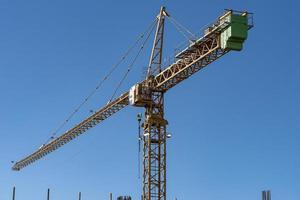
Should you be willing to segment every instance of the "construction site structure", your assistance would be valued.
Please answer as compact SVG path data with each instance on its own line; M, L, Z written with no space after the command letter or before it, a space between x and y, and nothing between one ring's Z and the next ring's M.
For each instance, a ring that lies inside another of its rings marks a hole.
M271 200L271 191L269 190L266 190L262 191L262 200Z
M205 29L203 36L196 39L191 42L181 51L176 54L174 63L162 69L162 63L165 19L170 16L162 6L156 20L156 31L146 78L142 81L132 86L130 90L119 97L113 100L90 116L63 134L44 145L36 151L23 159L15 163L12 169L19 170L29 165L64 145L93 127L129 105L145 108L144 120L142 124L143 132L142 138L143 144L143 183L142 200L166 200L166 187L167 183L166 168L166 159L167 155L166 148L167 132L166 128L168 123L164 116L164 94L172 88L232 50L240 51L243 47L243 44L247 37L248 30L253 27L252 13L243 11L225 10L224 14L217 18L217 20Z
M271 191L269 190L265 190L263 191L262 192L262 199L260 200L271 200ZM115 200L131 200L133 199L129 196L118 196ZM16 187L13 187L12 196L11 200L16 200ZM50 190L48 187L45 199L48 200L50 200ZM81 200L82 198L82 194L80 191L78 194L78 200ZM113 198L112 192L111 194L110 192L108 200L114 200ZM177 200L176 196L174 199L175 200Z

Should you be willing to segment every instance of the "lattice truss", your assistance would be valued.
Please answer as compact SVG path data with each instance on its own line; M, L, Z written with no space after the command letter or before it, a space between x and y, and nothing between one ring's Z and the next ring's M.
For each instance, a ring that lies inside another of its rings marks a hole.
M143 169L143 200L158 199L166 200L166 134L166 126L168 122L164 118L164 95L162 91L152 91L152 103L146 107L144 127L144 134L143 138L144 144Z
M221 49L219 39L219 34L221 29L216 28L216 29L198 40L186 49L176 56L177 61L166 68L154 77L154 87L165 92L209 64L228 52L228 51ZM12 170L19 170L41 158L72 140L94 126L120 110L129 104L128 99L128 91L126 93L117 98L80 123L57 138L27 157L15 163ZM148 80L142 81L147 82Z
M187 49L177 56L178 60L177 61L155 76L154 81L154 85L157 89L166 91L168 90L190 76L220 57L224 55L227 51L220 48L219 39L219 34L212 32L212 33L200 39ZM29 156L18 162L13 166L13 170L19 170L34 162L67 143L102 121L123 108L128 105L128 92L125 93L96 112L95 114L89 117L77 125L73 128L40 149Z
M194 41L176 56L176 61L162 70L161 65L163 38L163 19L158 21L158 25L155 38L149 65L147 78L139 84L146 85L150 91L151 97L151 102L145 105L145 120L143 124L144 131L143 136L143 200L166 200L166 137L167 139L166 127L168 122L164 118L164 93L173 87L194 74L219 58L229 52L229 50L221 48L220 41L220 35L222 31L230 25L227 21L219 20L232 13L232 11L227 11L224 15L218 18L209 32L202 37ZM122 109L129 105L129 91L117 98L101 108L92 115L81 122L57 138L46 144L33 153L13 165L13 170L19 170L38 160L81 135L91 128L100 123ZM160 16L168 16L161 10ZM252 27L250 23L249 29Z

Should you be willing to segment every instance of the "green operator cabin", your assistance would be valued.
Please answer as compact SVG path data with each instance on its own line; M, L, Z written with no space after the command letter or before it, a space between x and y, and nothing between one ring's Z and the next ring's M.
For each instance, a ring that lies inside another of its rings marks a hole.
M244 41L247 39L248 27L248 19L246 14L238 15L240 14L230 14L230 15L226 17L226 21L230 24L221 34L221 48L223 49L234 50L238 51L242 50Z

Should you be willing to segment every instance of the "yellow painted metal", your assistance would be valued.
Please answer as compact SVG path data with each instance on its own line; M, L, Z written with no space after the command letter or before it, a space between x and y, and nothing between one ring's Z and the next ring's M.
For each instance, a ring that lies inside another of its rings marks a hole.
M14 164L12 170L19 170L38 160L84 133L89 129L100 123L125 107L129 104L129 100L134 99L131 104L137 106L142 106L146 108L145 115L145 120L143 124L144 132L143 136L144 148L143 164L144 168L143 181L143 200L166 200L166 127L168 123L164 116L164 93L170 89L227 53L232 49L238 49L238 47L230 48L221 45L222 41L221 36L230 25L230 21L228 16L232 16L233 11L227 11L210 26L206 30L204 36L190 44L176 56L176 62L163 69L161 68L162 48L163 44L164 18L167 14L162 6L158 19L158 24L154 43L149 65L147 78L133 87L132 91L123 94L103 107L71 129L67 131L59 137L44 145L33 153ZM241 33L233 34L243 38L248 37ZM248 29L252 27L252 24L247 24ZM235 20L240 22L239 19Z

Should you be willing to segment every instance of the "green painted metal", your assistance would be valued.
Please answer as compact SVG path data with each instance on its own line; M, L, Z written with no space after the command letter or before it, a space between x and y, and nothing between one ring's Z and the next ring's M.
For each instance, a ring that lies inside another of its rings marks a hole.
M224 30L221 34L221 48L223 49L234 50L238 51L242 50L244 41L247 39L248 27L248 22L247 15L232 14L228 16L230 24L229 27Z

